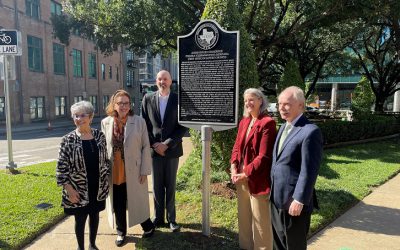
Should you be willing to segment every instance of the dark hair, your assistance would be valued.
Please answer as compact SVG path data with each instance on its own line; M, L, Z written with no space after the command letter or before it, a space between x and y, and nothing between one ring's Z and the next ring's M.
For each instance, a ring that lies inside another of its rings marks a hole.
M112 116L116 116L118 115L114 108L115 102L115 100L117 97L124 96L128 97L130 103L131 99L130 95L127 91L120 89L122 90L117 90L111 97L109 102L105 110L107 115ZM133 116L134 113L131 104L128 114L129 116Z

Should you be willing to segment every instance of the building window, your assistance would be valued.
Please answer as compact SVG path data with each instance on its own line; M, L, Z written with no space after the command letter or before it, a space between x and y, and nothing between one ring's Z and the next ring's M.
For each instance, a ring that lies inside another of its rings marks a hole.
M65 73L65 55L64 46L56 43L53 43L53 56L54 72L55 74L59 74L64 75Z
M116 81L119 82L119 67L116 67Z
M103 95L103 110L105 111L107 106L109 102L110 97L107 95Z
M5 119L5 97L0 97L0 118L1 120Z
M128 87L132 87L134 82L134 70L128 69L127 68L126 75L126 86Z
M106 76L105 69L105 64L103 64L101 65L102 75L102 79L105 80L105 74Z
M96 78L97 75L96 70L97 66L96 68L96 54L92 53L89 53L88 63L89 65L88 64L89 72L89 77L92 78Z
M40 15L40 0L25 0L26 10L26 15L36 19L39 19Z
M51 10L50 8L51 14L57 15L61 15L62 9L62 5L60 3L53 1L51 1Z
M37 119L41 119L45 118L44 101L44 97L31 97L30 100L30 118L33 120Z
M97 96L89 96L89 102L91 102L94 108L94 113L96 114L98 112L97 101Z
M42 55L43 51L42 46L42 39L32 36L27 35L28 53L28 65L30 70L33 71L42 72L43 70L43 59Z
M109 79L112 79L112 66L109 66Z
M72 52L73 62L73 76L76 77L81 77L83 76L82 69L82 52L79 50L75 49L74 48Z
M66 114L66 97L64 96L56 96L55 99L55 116L59 117L67 115Z
M83 96L75 96L74 99L74 103L76 103L83 100Z

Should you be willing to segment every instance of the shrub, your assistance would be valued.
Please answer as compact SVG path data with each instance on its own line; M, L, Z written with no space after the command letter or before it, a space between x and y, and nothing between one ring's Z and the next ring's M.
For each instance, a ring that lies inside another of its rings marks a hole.
M362 120L350 122L346 121L329 120L324 122L317 122L317 124L320 128L322 132L324 140L324 144L332 144L341 142L352 141L377 137L395 134L400 131L400 119L390 116L381 116L375 115L369 117L370 119L366 120Z
M300 74L299 67L295 60L291 59L288 62L285 67L278 86L278 93L282 92L284 89L290 86L296 86L300 88L304 91L306 87L306 86Z

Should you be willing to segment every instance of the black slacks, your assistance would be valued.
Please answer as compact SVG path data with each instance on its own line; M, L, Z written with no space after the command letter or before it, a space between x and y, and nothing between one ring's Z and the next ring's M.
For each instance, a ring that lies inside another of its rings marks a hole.
M117 234L121 236L125 236L127 232L127 218L126 214L127 204L127 192L126 183L123 183L119 185L113 185L113 206L115 215ZM141 224L143 231L147 232L150 231L153 227L153 225L149 217L147 220L142 223Z
M165 209L167 212L167 221L171 223L172 222L176 222L175 192L176 188L176 178L179 160L179 158L152 157L153 163L152 173L153 187L154 201L155 221L158 223L164 223L165 215Z
M311 213L303 210L299 216L293 216L289 215L288 210L278 209L272 201L271 204L271 216L273 235L273 249L278 250L303 250L307 249L307 235L310 225Z

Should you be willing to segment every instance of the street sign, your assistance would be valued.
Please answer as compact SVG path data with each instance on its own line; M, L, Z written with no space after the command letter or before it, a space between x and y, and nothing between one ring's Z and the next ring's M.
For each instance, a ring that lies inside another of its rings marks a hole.
M7 30L3 29L1 30L0 31L0 55L22 55L21 36L21 35L20 31L14 30Z
M9 56L8 59L7 69L8 75L8 80L16 80L16 72L15 61L15 57L13 56ZM3 66L4 58L2 57L6 57L4 55L0 55L0 74L1 78L0 79L3 80L5 79L4 68L4 64Z

